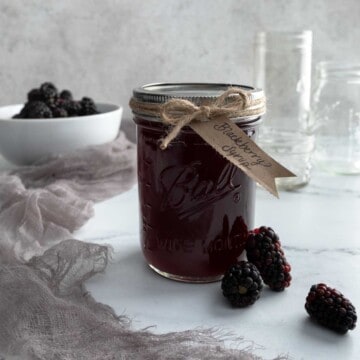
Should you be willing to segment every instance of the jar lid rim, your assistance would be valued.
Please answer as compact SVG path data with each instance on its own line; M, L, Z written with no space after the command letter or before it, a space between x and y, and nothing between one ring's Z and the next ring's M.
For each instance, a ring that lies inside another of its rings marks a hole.
M265 46L269 42L270 44L275 43L278 50L282 46L289 46L297 48L305 48L309 45L311 48L312 40L312 30L301 30L299 31L260 31L255 34L255 44L259 46L260 45ZM274 51L274 49L269 49L269 51Z
M343 69L360 68L360 61L350 61L352 62L344 61L337 61L331 60L329 61L321 61L317 63L317 67L319 68L334 69Z
M273 30L275 31L261 31L257 32L255 36L263 38L264 37L275 37L294 38L305 38L312 37L312 30L300 30L296 31L296 30L287 31L277 30L279 31Z
M321 78L334 77L360 77L360 62L334 61L322 61L316 64L316 69L318 74Z
M239 87L249 92L251 97L255 100L264 96L263 90L249 86L243 85L224 83L177 83L152 83L141 86L133 90L133 95L135 99L143 102L162 103L174 98L186 99L195 103L200 104L204 102L214 100L230 87Z

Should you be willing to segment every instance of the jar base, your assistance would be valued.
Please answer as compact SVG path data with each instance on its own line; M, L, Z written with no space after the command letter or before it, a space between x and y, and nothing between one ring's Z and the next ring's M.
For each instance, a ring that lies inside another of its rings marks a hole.
M208 283L220 281L223 277L223 275L214 276L208 277L194 277L182 276L165 272L158 269L152 265L148 264L150 268L158 274L168 279L173 280L180 282L191 283Z
M276 184L278 189L280 190L291 191L295 191L304 187L308 185L310 181L310 176L306 175L305 176L294 178L280 178L276 179Z
M353 161L337 160L337 161L330 158L328 159L321 159L316 158L315 161L316 159L315 165L321 170L334 175L356 175L360 174L360 162L355 160Z

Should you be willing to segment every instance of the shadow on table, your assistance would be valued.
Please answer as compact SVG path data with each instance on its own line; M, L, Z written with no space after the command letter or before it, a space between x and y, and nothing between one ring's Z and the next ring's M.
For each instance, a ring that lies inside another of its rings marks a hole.
M345 345L345 343L351 342L351 331L345 334L340 334L320 325L309 317L304 317L301 324L301 328L303 335L317 341L322 342L326 344L330 343L337 347L339 343L343 346L348 346L349 344Z

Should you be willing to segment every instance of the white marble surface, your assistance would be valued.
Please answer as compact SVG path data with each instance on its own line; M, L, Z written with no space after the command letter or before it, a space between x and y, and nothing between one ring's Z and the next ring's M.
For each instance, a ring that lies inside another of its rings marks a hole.
M97 299L114 307L118 314L127 314L133 321L133 327L140 328L156 325L152 330L158 333L200 327L214 327L224 329L244 337L246 346L254 346L257 354L269 360L279 354L288 354L293 359L355 359L360 359L360 327L342 336L315 325L309 320L304 308L305 297L311 285L322 281L342 291L360 310L360 177L335 177L319 173L305 189L293 193L283 192L279 201L260 189L257 194L256 225L270 225L279 233L289 261L292 265L293 282L291 287L281 294L265 289L260 299L254 306L244 309L230 308L221 293L219 283L196 285L179 283L162 278L146 266L139 248L137 188L96 206L96 216L76 235L81 239L111 244L114 248L114 256L106 273L89 281L88 288Z
M96 214L75 236L80 239L113 245L114 251L113 258L106 272L89 280L87 286L97 300L112 306L118 314L125 314L132 319L134 327L139 329L154 325L152 331L160 333L199 327L213 327L232 332L246 340L240 346L253 348L258 355L270 360L280 354L289 355L290 359L323 360L360 360L360 326L342 336L316 325L309 320L304 308L305 297L312 284L322 282L337 288L350 298L360 314L360 176L346 177L314 174L311 185L296 192L282 192L280 200L275 199L259 188L257 193L256 226L263 225L271 226L279 233L289 261L292 265L293 285L282 293L275 293L265 288L261 297L253 306L245 309L232 309L221 294L219 283L197 285L180 283L165 279L156 274L145 265L139 246L137 188L95 206ZM0 158L1 169L10 167Z

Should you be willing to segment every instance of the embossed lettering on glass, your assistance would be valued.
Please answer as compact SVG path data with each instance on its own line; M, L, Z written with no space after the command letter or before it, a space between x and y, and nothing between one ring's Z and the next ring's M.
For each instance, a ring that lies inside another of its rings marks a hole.
M137 125L139 199L140 203L140 237L143 254L150 267L163 276L176 280L192 282L206 282L219 280L227 268L239 258L244 250L248 229L253 227L255 192L255 183L239 169L226 160L189 127L184 127L176 138L165 151L159 148L159 141L166 133L167 127L154 117L147 117L134 113L134 120ZM134 90L134 97L144 101L163 103L172 97L186 98L201 105L212 101L228 88L229 84L158 84L145 86ZM255 139L261 118L257 116L234 119L237 124L250 138ZM260 91L250 88L245 88L250 91Z

